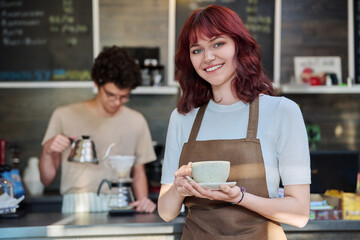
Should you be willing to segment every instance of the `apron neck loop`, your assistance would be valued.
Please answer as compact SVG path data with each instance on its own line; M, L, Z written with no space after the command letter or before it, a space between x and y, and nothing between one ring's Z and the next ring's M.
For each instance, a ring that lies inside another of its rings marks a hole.
M249 115L249 119L247 133L247 139L256 139L257 133L258 124L259 104L259 97L256 97L250 104ZM197 114L189 136L188 142L192 141L196 141L196 138L198 134L204 114L208 104L207 102L206 104L202 105L199 110Z
M256 139L257 133L258 124L259 106L259 97L257 97L253 100L254 101L250 103L249 118L247 133L247 139Z

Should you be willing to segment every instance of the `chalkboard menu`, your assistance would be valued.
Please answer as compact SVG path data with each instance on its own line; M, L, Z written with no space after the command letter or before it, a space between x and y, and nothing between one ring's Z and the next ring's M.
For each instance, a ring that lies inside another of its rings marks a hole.
M238 14L248 29L261 47L263 60L262 62L265 70L265 74L271 79L273 78L274 58L274 24L275 0L176 0L176 39L178 39L182 28L188 16L196 9L205 7L209 5L221 5L229 8Z
M0 82L13 81L70 81L91 80L90 71L93 60L92 0L0 0L0 17L1 21L0 28L1 35L0 48Z
M354 50L355 74L355 83L360 83L360 0L355 0L354 3L354 46Z

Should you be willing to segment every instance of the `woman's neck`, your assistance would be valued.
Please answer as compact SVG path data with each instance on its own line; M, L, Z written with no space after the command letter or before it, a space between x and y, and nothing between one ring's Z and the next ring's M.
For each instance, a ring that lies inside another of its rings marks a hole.
M240 101L238 97L231 91L231 87L230 89L226 88L218 88L214 87L212 88L213 94L213 101L217 103L217 104L226 105L230 105Z

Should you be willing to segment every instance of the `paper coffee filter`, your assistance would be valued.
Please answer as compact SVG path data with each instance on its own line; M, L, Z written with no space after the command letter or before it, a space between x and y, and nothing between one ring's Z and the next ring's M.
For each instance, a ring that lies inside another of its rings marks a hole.
M130 171L135 161L135 156L127 156L119 155L115 155L113 156L109 156L109 160L112 167L116 169L118 177L119 178L125 178L129 177L130 173Z

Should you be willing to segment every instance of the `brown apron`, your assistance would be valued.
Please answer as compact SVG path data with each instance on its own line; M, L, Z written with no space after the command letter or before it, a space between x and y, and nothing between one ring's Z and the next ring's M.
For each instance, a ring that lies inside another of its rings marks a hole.
M219 140L196 141L196 139L207 105L200 107L193 125L188 142L184 144L179 162L179 166L185 165L189 162L203 161L208 160L226 160L231 162L230 175L228 181L236 181L238 186L242 186L246 188L248 193L267 198L269 197L267 188L264 163L259 139L256 139L258 123L259 105L259 98L256 98L250 105L249 119L247 133L247 137L243 139ZM279 223L270 220L256 213L241 206L231 204L227 202L211 200L194 197L186 197L184 203L188 208L188 215L185 222L182 238L184 240L210 240L247 239L281 240L286 239L285 233Z

